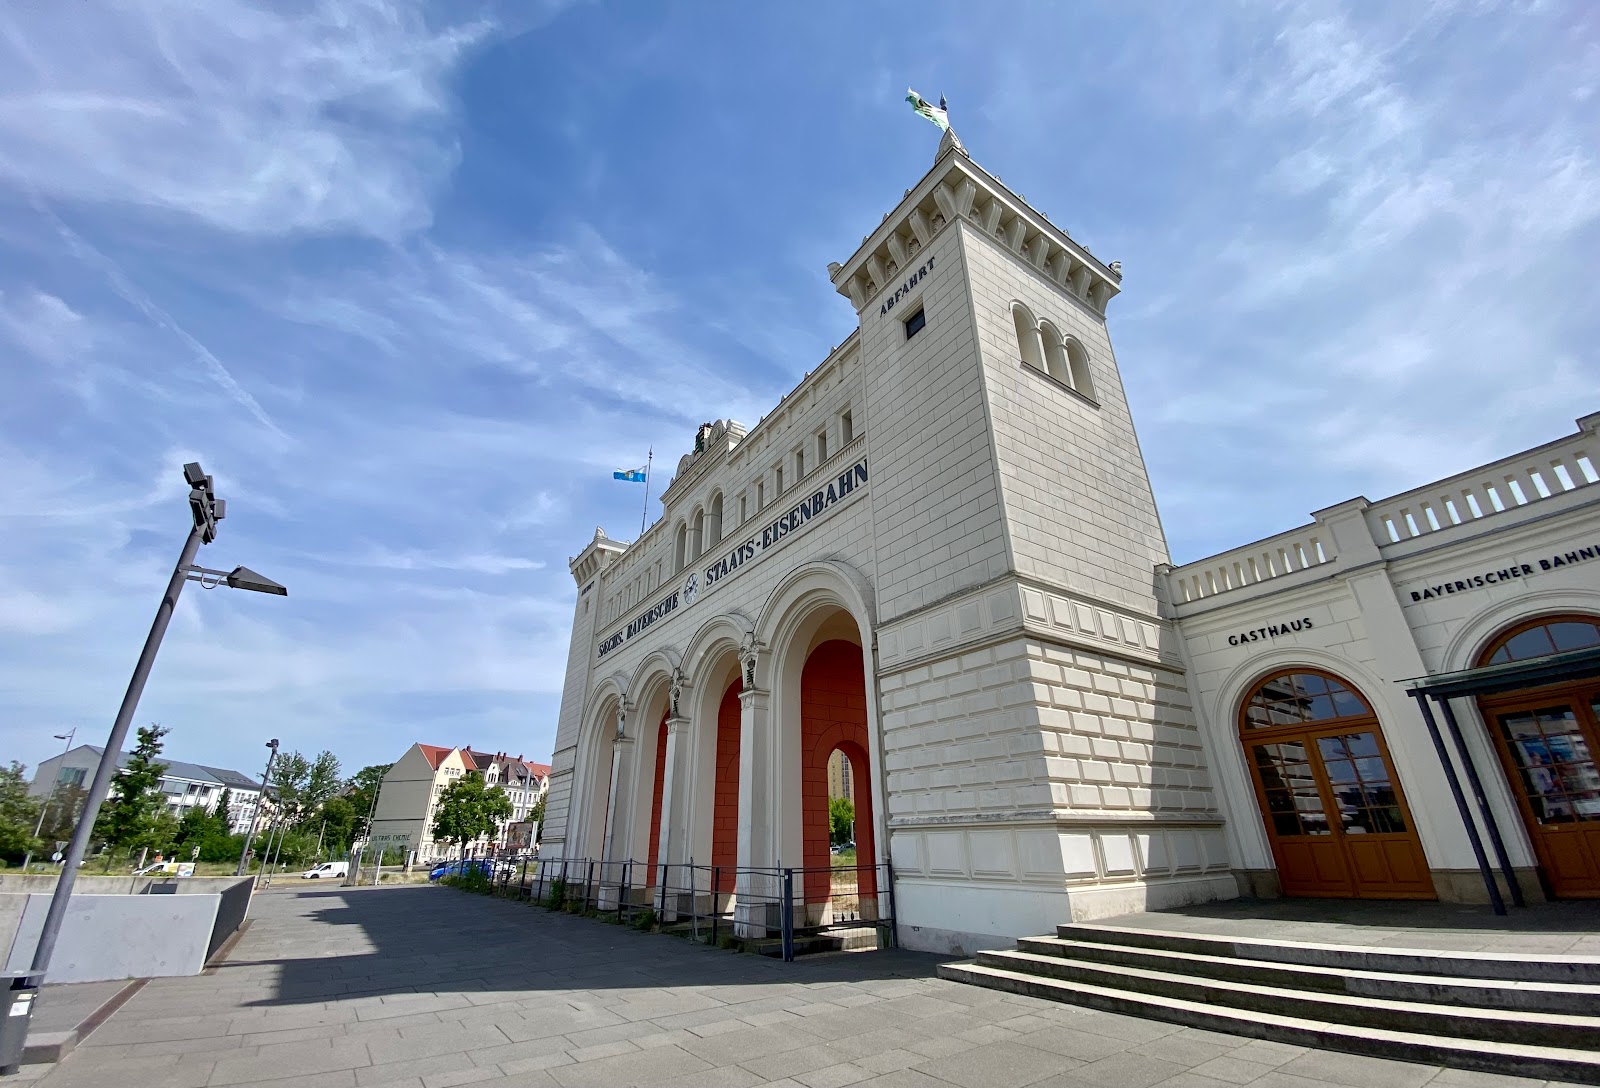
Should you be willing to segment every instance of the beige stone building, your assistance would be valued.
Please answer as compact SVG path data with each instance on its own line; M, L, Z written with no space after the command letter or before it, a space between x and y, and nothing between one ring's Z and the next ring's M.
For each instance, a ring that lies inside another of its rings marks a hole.
M945 138L933 166L829 275L858 326L753 428L726 419L702 426L662 495L663 517L631 544L597 533L569 563L578 591L553 764L544 856L592 863L650 889L690 861L739 876L716 889L744 934L772 927L756 892L763 869L827 867L828 765L849 766L863 903L875 891L908 946L942 951L1001 946L1071 921L1252 893L1480 899L1515 880L1526 895L1600 896L1600 788L1591 754L1600 747L1600 494L1595 469L1597 416L1584 417L1576 435L1376 504L1360 498L1318 513L1313 524L1178 569L1171 563L1105 318L1123 278ZM826 915L830 884L801 876L799 896ZM1502 669L1493 691L1481 687L1483 667Z
M451 748L417 743L412 745L385 775L377 797L367 852L380 852L409 864L429 864L458 855L457 846L433 841L432 826L438 801L450 784L471 770L484 775L485 785L503 788L512 802L513 814L495 837L483 836L475 846L480 849L501 847L510 840L509 826L527 822L533 809L549 785L549 767L499 753L485 754L466 748Z

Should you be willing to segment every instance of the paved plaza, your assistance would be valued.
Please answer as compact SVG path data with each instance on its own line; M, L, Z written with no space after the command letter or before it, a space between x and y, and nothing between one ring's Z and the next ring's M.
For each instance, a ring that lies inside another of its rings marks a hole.
M20 1080L44 1088L173 1088L257 1084L277 1088L438 1088L471 1083L551 1088L669 1085L715 1088L871 1085L875 1088L1017 1088L1029 1084L1067 1088L1220 1088L1246 1084L1267 1088L1535 1085L1542 1083L1327 1052L1194 1030L960 985L933 977L938 957L912 953L839 954L787 964L434 886L368 889L274 889L257 895L250 927L226 961L199 977L153 980L57 1067L26 1067Z

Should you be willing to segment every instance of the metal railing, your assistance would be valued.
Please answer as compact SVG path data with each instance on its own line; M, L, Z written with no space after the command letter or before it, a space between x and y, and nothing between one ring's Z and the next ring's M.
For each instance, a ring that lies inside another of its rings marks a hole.
M718 947L732 947L736 942L792 961L798 951L899 947L891 865L747 868L686 863L649 865L636 859L606 860L571 858L541 860L523 855L490 854L465 859L489 875L489 894L583 914L613 915L618 922L659 930Z

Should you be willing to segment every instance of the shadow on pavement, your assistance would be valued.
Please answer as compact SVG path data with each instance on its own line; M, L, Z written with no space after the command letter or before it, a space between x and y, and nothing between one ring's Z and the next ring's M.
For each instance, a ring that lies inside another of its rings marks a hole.
M952 957L905 951L868 952L803 958L793 963L715 949L670 935L641 933L609 922L549 911L540 906L431 886L400 886L380 888L270 892L252 905L253 932L216 971L221 982L230 971L279 967L273 996L254 1005L296 1005L362 996L439 993L496 995L579 990L595 992L676 987L801 985L899 978L932 978L937 965ZM251 959L248 952L264 941L292 953L274 960Z

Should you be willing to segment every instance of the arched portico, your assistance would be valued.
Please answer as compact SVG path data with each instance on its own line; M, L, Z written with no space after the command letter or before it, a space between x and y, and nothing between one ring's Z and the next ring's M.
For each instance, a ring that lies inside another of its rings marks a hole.
M741 753L739 866L743 869L814 866L821 870L795 892L814 907L812 922L823 920L831 887L828 877L826 760L837 743L850 744L852 761L865 772L858 799L857 839L861 864L869 870L881 860L882 767L871 647L872 612L865 580L842 562L820 561L798 567L776 587L743 653L746 683L741 694ZM754 929L764 919L741 908L739 921Z

